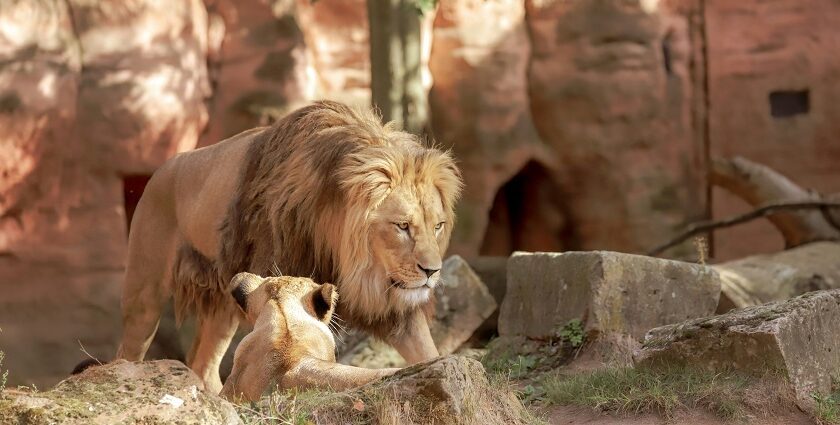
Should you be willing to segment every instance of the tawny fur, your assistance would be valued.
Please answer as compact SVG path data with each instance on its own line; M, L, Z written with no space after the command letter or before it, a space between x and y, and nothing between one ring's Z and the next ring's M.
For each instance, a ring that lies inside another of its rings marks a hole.
M372 277L369 269L373 266L368 247L368 218L394 187L407 183L413 186L431 185L439 191L448 223L454 223L454 204L461 188L460 176L449 154L423 147L415 136L382 125L378 117L366 111L358 111L336 102L321 102L293 113L269 130L257 136L248 153L247 164L240 190L221 229L222 245L218 262L223 283L240 270L267 275L275 263L285 275L308 276L320 282L336 282L345 302L340 311L356 325L382 336L399 331L400 316L410 312L388 301L383 291L366 291L364 287ZM443 239L448 241L452 226L447 226Z
M241 273L234 276L233 291L239 291L238 297L243 305L245 316L254 328L236 348L233 369L221 393L225 397L235 399L257 400L267 390L276 386L282 389L296 388L301 389L313 387L341 390L362 385L379 378L393 374L398 369L367 369L335 364L335 339L327 327L333 314L338 295L331 284L318 285L308 278L290 277L278 277L264 278L248 273Z
M179 321L192 311L198 315L197 337L187 361L211 389L219 390L218 364L238 324L237 312L225 288L235 274L244 271L266 276L275 268L285 275L310 277L319 282L335 282L342 296L337 311L354 327L369 331L391 343L410 363L437 356L422 309L430 305L429 295L439 278L440 256L445 252L454 221L453 208L462 186L458 170L449 154L423 146L417 138L386 125L368 111L358 111L336 102L322 101L293 112L269 128L253 129L206 148L178 155L159 169L149 182L133 218L123 299L124 336L117 357L132 360L142 359L155 331L163 302L173 296Z

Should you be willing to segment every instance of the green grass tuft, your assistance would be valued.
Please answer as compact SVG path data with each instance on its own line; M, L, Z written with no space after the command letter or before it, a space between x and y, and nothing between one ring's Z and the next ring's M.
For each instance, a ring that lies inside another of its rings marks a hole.
M816 418L821 424L840 425L840 391L835 391L828 395L812 394L812 397L816 403L816 410L814 414Z
M585 406L598 410L623 414L658 413L671 417L676 411L703 408L725 419L743 418L763 397L769 406L783 398L774 391L779 386L766 386L764 395L752 388L755 379L734 373L723 374L682 367L663 369L610 368L573 375L551 374L543 378L544 399L550 404Z

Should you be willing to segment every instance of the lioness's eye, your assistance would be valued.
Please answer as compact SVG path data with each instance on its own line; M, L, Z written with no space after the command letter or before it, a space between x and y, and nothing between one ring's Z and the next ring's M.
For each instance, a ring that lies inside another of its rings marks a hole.
M440 222L442 223L438 223L435 227L435 231L439 231L443 226L446 223L444 222Z
M409 223L407 222L398 222L400 223L395 223L399 229L404 230L408 230L409 226Z

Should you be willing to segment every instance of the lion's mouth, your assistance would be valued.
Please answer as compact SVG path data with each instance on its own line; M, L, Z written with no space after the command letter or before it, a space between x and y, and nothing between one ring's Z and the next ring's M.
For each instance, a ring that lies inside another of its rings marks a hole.
M391 285L392 287L408 291L413 290L418 290L426 288L430 288L429 283L427 282L420 286L416 287L410 287L406 286L405 282L394 280L396 279L390 278Z

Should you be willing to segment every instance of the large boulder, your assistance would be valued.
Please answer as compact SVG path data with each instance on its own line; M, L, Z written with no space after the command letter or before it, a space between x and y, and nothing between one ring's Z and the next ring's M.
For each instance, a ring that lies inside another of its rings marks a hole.
M71 376L47 392L7 391L0 394L0 424L93 424L140 423L144 424L171 423L209 424L218 425L241 424L241 420L233 406L218 396L204 391L202 382L192 371L180 362L168 360L134 363L121 360L106 365L93 367L78 375Z
M713 314L718 303L720 288L719 276L710 268L702 265L635 255L601 251L588 252L546 253L514 253L508 263L508 286L499 317L499 335L504 336L523 336L540 339L555 337L563 326L574 319L582 320L587 335L600 337L605 334L626 335L640 341L648 330L658 326Z
M432 336L438 349L441 354L451 354L472 336L475 331L497 308L497 303L481 280L464 259L457 255L449 257L444 263L441 272L440 284L435 288L435 319L430 325Z
M760 376L768 373L781 374L788 379L796 393L800 406L807 408L813 406L812 394L829 394L832 390L832 381L835 371L840 370L840 336L837 325L840 321L840 290L812 292L783 302L776 302L747 308L712 317L696 319L651 330L645 338L643 347L635 356L636 365L656 367L662 365L686 365L717 371L735 370Z

